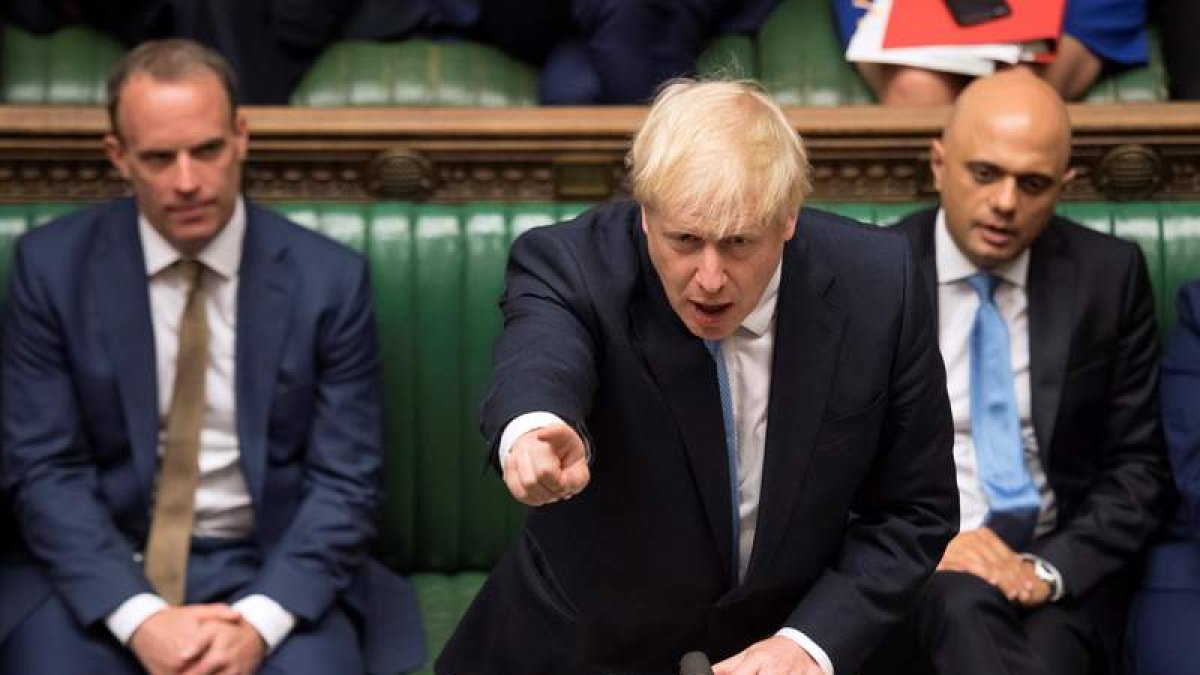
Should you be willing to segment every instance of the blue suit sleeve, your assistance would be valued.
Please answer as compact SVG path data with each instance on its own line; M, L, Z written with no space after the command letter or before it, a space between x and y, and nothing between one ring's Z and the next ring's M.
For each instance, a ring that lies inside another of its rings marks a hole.
M369 543L376 534L376 512L380 499L379 485L382 469L380 356L367 267L363 260L345 280L345 294L338 305L326 308L325 324L317 329L314 358L315 378L315 406L309 426L305 453L295 461L302 463L304 494L288 527L266 557L257 579L246 592L265 594L305 621L316 621L349 584L367 558Z
M43 566L57 592L84 625L98 621L125 600L140 592L153 592L133 557L132 548L116 527L100 493L94 454L85 435L70 372L72 365L64 339L64 329L46 279L30 261L24 246L18 243L10 282L3 355L2 476L29 551Z

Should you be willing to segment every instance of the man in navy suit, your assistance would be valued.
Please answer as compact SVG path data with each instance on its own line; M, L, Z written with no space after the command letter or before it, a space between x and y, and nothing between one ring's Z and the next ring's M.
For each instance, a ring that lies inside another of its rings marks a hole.
M37 227L17 243L9 292L2 379L3 483L23 537L0 548L0 672L24 673L377 672L413 668L422 658L422 639L410 588L369 558L381 465L379 357L366 261L361 256L253 205L239 194L248 137L228 66L217 54L188 41L174 40L143 44L114 67L109 86L111 132L105 139L106 152L135 194Z
M1196 639L1195 628L1200 622L1200 281L1194 280L1180 287L1178 297L1178 321L1172 332L1161 367L1162 377L1161 395L1163 425L1175 483L1182 498L1174 519L1164 536L1148 553L1144 578L1129 617L1129 660L1125 671L1130 675L1181 675L1200 672L1200 643Z
M565 224L532 230L513 244L502 305L506 326L495 347L493 372L482 412L482 429L511 494L533 508L524 534L497 565L438 660L438 673L490 675L542 673L673 672L685 651L707 651L720 675L853 673L889 626L904 614L949 541L957 515L950 450L950 423L931 310L904 237L800 206L810 183L802 142L781 110L763 93L742 83L674 83L661 93L634 141L629 161L636 202L609 203Z

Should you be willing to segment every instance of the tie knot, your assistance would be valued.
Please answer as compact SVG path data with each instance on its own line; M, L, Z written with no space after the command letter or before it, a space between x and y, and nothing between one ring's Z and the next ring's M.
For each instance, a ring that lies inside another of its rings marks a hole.
M711 356L715 359L721 356L721 344L719 340L703 340L704 344Z
M182 258L173 263L178 270L181 276L188 281L190 286L195 287L199 281L204 265L197 260L188 258Z
M979 295L981 302L990 302L996 289L1001 281L1000 278L989 273L980 271L973 275L967 279L968 283L976 292Z

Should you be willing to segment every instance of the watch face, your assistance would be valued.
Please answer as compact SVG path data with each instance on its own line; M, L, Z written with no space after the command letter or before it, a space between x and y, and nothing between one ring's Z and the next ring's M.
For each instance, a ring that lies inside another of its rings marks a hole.
M1035 561L1034 568L1035 575L1040 579L1049 583L1053 584L1054 578L1053 574L1046 565L1046 564L1041 561Z
M1046 563L1040 560L1034 560L1034 572L1037 577L1048 585L1050 589L1050 594L1052 598L1057 592L1058 588L1056 577Z

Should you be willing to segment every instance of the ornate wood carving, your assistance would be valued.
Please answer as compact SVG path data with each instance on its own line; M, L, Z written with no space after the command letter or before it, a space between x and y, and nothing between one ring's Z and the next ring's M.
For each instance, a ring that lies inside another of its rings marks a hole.
M257 198L269 201L308 200L363 201L390 199L454 203L469 201L596 201L625 192L624 152L645 111L635 107L594 108L455 109L373 108L335 109L249 108L252 152L245 171L246 190ZM1066 200L1200 199L1200 104L1175 103L1151 105L1080 105L1070 107L1076 134L1072 163L1080 177L1064 192ZM789 108L788 115L806 141L814 171L815 199L845 201L908 201L935 197L928 166L928 146L949 113L946 109L891 109L863 106L843 108ZM91 201L126 192L126 186L102 156L100 140L106 123L101 109L0 106L0 202Z

